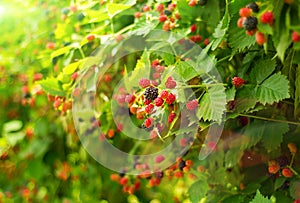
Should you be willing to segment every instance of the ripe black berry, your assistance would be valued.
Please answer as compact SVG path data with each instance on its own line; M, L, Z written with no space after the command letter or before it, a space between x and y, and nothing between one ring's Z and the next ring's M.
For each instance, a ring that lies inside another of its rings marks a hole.
M202 6L203 6L207 4L207 0L199 0L198 4Z
M246 8L250 8L253 12L258 13L259 11L259 6L254 2L251 3L246 6Z
M181 170L184 170L182 169L186 166L185 161L181 160L178 164L178 168Z
M144 96L146 100L148 100L152 101L158 97L158 88L150 87L146 88L146 89L144 93Z
M243 22L243 27L247 30L249 31L254 30L256 29L258 22L257 18L252 16L250 16L246 18Z
M164 14L167 16L169 16L173 13L172 12L168 10L164 10Z

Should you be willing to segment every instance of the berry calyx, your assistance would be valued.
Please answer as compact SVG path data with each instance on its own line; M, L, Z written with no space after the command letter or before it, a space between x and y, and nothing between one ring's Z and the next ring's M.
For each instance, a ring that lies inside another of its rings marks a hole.
M144 121L143 125L147 128L149 128L153 126L154 120L153 118L148 118Z
M256 41L258 45L262 45L266 42L266 38L264 34L260 32L256 32Z
M242 22L244 28L248 31L255 30L257 27L258 21L256 17L250 16L246 18L243 22L243 24Z
M163 105L162 104L164 103L164 100L160 97L158 97L154 100L155 106L159 107Z
M171 76L169 77L168 78L165 84L166 88L171 89L172 89L176 87L176 83Z
M232 80L232 85L233 85L237 88L238 88L244 84L245 82L242 78L238 77L233 77Z
M186 104L186 108L191 111L197 108L198 106L198 101L195 99L190 101Z
M158 97L158 88L153 87L150 87L146 88L146 89L144 93L144 96L146 100L148 100L152 101Z
M166 99L166 103L169 105L170 105L175 101L176 97L174 94L170 93Z
M291 178L293 176L293 172L288 168L284 168L283 170L282 168L282 175L287 178Z
M246 7L245 8L241 8L239 11L239 15L242 17L249 17L252 13L251 9L250 9Z
M266 12L262 14L261 18L261 22L263 23L267 23L271 25L272 25L274 20L274 16L272 12L270 11L266 11Z
M299 42L300 40L300 33L296 32L298 31L293 31L292 36L292 41L295 42Z
M253 3L248 3L250 4L246 5L246 8L248 8L252 10L253 12L258 13L259 11L259 7L255 2L251 2Z
M150 84L150 80L145 78L141 78L143 79L140 79L138 83L140 87L145 88L149 86Z

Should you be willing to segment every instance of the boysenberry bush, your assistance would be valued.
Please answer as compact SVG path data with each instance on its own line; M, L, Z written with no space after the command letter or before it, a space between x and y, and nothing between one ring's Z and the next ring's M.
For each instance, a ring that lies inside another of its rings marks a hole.
M79 1L11 1L5 0L0 2L0 22L1 28L0 53L0 202L203 202L212 203L221 202L260 203L279 202L300 202L300 161L299 157L300 133L300 0L253 1L249 0L213 0L107 1L103 0ZM132 159L121 158L110 152L102 143L107 143L130 155ZM130 165L106 168L99 163L130 163ZM170 146L177 150L166 155L160 152ZM145 159L142 155L155 153L151 159ZM106 160L101 159L105 154Z

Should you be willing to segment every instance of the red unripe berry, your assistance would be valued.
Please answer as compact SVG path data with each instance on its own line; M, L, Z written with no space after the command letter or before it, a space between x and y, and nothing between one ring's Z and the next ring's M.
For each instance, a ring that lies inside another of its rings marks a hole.
M210 40L209 42L209 38L206 38L203 43L207 46L208 44L209 46Z
M289 150L291 153L292 154L296 154L297 152L297 148L295 144L291 143L290 143L286 146L288 146Z
M154 121L154 119L152 118L147 118L144 122L144 126L147 128L149 128L153 125Z
M137 107L135 106L131 106L130 109L130 111L134 116L137 112Z
M233 77L232 80L232 85L233 85L237 88L238 88L244 84L245 82L242 78L238 77Z
M182 171L175 171L173 174L175 178L182 178L184 175Z
M60 99L56 99L53 104L54 108L57 108L61 105L62 101Z
M162 13L164 10L164 5L163 4L159 4L156 8L156 10L160 13Z
M125 100L125 102L130 104L130 103L134 102L135 98L135 96L133 95L126 95Z
M237 26L240 28L243 28L243 23L246 18L244 17L240 17L242 18L239 18L237 22Z
M126 185L128 181L128 178L126 177L122 177L119 181L120 184L122 185Z
M166 21L163 25L163 27L162 27L164 31L169 31L170 29L170 23Z
M168 5L168 10L172 12L176 7L176 4L174 3L172 3Z
M158 107L162 106L162 105L164 102L162 98L161 97L157 97L154 101L155 105Z
M140 18L142 15L142 13L140 12L136 12L134 15L135 18Z
M76 80L78 78L79 74L78 72L74 72L71 77L72 80Z
M165 157L163 155L159 155L155 157L155 161L156 163L160 163L165 160Z
M171 89L175 88L177 84L176 83L171 76L169 77L168 78L165 84L166 88Z
M268 168L269 173L274 174L275 174L280 170L280 166L278 165L270 165Z
M154 105L150 103L151 104L148 104L145 108L145 112L148 114L150 114L153 110L154 109Z
M252 36L256 33L257 29L253 29L255 30L246 30L246 34L249 36Z
M75 13L77 10L77 6L76 5L72 5L71 7L70 5L70 10Z
M55 43L51 42L49 42L46 44L46 48L52 50L55 48Z
M292 36L292 41L295 42L299 42L300 40L300 33L296 32L298 31L293 31Z
M287 178L291 178L293 176L293 172L288 168L284 168L282 171L282 175Z
M190 31L192 32L196 32L197 28L198 27L194 24L190 26Z
M176 100L176 96L174 94L170 93L166 99L166 103L169 105L170 105Z
M194 35L196 36L191 36L190 39L192 41L196 43L197 43L201 42L202 38L200 35Z
M115 133L114 129L109 129L107 135L109 138L113 138L115 134Z
M90 34L86 36L86 38L88 42L92 42L95 38L95 35L94 34Z
M197 0L190 0L188 4L189 6L193 7L197 5Z
M151 100L144 99L146 100L143 101L144 105L147 105L151 103Z
M239 15L242 17L248 17L252 14L252 10L249 8L248 8L244 7L246 8L241 8L239 11Z
M176 114L173 112L171 112L168 117L168 123L172 123L176 117Z
M186 107L187 109L192 111L193 110L197 108L198 106L198 101L195 99L190 101L186 104Z
M261 18L261 22L263 23L267 23L271 25L273 24L274 16L272 12L270 11L266 11L266 12L262 14Z
M256 41L258 45L262 45L266 42L266 38L264 34L260 32L256 32Z
M153 72L153 78L155 79L159 79L161 76L159 72L155 72L154 74Z
M29 93L29 87L27 86L22 86L22 91L24 94Z
M104 75L104 82L109 83L112 79L112 78L111 74L108 73Z
M158 22L162 22L161 23L166 21L168 18L166 15L160 15L158 20L160 21Z
M160 94L160 96L162 99L166 99L168 97L169 93L167 90L163 90Z
M111 174L110 179L113 181L119 181L120 180L120 176L117 174Z
M151 66L154 67L158 66L160 63L159 59L156 59L152 61Z
M43 77L44 76L40 73L35 73L33 77L33 81L37 81L42 79Z
M146 12L150 11L150 6L146 5L143 7L143 11Z
M175 17L178 21L181 17L179 13L175 13Z
M143 79L140 79L138 83L140 87L145 88L149 86L150 84L150 80L145 78L141 78Z

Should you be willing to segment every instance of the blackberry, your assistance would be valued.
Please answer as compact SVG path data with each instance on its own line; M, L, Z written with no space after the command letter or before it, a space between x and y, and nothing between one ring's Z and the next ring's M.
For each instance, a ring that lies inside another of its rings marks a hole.
M146 88L146 89L144 93L144 96L146 100L148 100L152 101L158 97L158 88L150 87Z
M178 164L178 168L182 171L185 166L186 166L185 161L181 160Z
M167 16L169 16L173 13L172 12L168 10L164 10L164 14Z
M256 17L250 16L246 18L243 22L243 27L247 30L249 31L254 30L257 28L258 21Z
M259 11L259 7L255 2L251 2L253 3L248 3L250 4L246 5L246 8L248 8L252 10L253 12L258 13Z
M203 6L207 4L207 0L199 0L198 4L202 6Z

